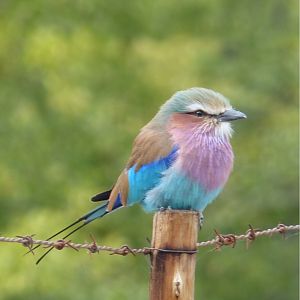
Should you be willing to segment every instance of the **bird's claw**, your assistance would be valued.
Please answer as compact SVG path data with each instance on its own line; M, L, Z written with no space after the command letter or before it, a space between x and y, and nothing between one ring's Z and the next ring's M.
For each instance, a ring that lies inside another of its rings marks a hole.
M171 206L166 206L168 207L160 207L159 210L160 211L162 212L168 210L172 210Z
M199 227L201 230L204 224L204 216L202 212L200 210L199 215Z

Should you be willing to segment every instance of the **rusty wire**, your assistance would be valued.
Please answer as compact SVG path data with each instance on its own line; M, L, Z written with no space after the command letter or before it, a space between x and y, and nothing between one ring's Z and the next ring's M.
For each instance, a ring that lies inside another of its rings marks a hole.
M41 245L46 248L53 247L58 250L61 250L65 248L71 248L77 251L81 249L86 249L90 253L98 253L101 251L110 252L110 256L115 254L125 256L129 254L135 255L140 254L148 255L155 251L171 253L185 253L192 254L197 253L197 250L184 250L162 249L149 247L139 248L131 248L126 245L124 245L118 248L98 245L92 236L93 243L75 243L70 241L62 240L52 241L33 239L34 235L26 235L28 236L4 237L0 237L0 242L15 243L19 243L28 248L30 253L34 254L32 249L34 245ZM237 241L245 240L248 248L250 242L253 242L257 238L263 236L271 236L278 233L285 237L285 234L289 232L300 232L300 225L289 225L279 224L275 227L270 229L261 230L259 229L255 229L250 225L245 234L238 235L234 234L222 234L215 230L216 237L210 240L197 243L196 248L212 246L215 250L219 250L224 246L230 246L234 248Z

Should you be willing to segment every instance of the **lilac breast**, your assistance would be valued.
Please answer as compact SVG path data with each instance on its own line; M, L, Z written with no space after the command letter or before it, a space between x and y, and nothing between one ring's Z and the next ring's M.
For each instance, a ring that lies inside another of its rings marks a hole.
M217 135L212 127L205 127L198 119L183 116L176 116L172 119L169 130L175 143L179 146L178 158L176 162L176 166L191 179L199 183L202 187L208 191L211 191L223 187L229 176L233 166L233 154L231 146L229 142L229 137Z

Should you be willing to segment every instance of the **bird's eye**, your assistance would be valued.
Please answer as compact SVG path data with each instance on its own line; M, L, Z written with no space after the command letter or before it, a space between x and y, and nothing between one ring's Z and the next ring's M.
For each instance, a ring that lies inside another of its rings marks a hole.
M207 114L202 110L198 110L194 112L197 117L201 117Z
M187 113L187 114L192 115L199 117L208 116L209 114L202 110L196 110L198 111L188 112Z

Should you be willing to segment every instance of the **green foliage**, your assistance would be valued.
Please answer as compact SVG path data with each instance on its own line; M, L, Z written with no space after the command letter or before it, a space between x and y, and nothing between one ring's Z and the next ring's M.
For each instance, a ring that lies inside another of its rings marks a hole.
M38 238L46 237L93 207L88 200L90 196L111 186L123 167L130 152L132 140L141 126L150 119L162 103L176 91L193 86L211 87L232 99L232 104L248 115L247 121L236 123L236 134L233 140L236 158L234 172L221 197L205 211L206 223L200 235L201 241L212 237L213 227L223 232L245 232L249 223L262 229L281 222L289 224L298 222L298 142L297 1L268 0L216 1L127 1L76 0L70 1L4 1L0 2L0 133L0 218L0 233L6 235L36 233ZM52 253L38 268L34 264L34 258L30 256L23 257L24 248L5 245L0 250L0 276L1 298L9 300L26 299L147 299L148 287L149 261L143 257L119 257L102 254L91 257L68 250ZM297 236L284 241L277 237L256 241L247 251L242 243L235 249L225 249L221 252L212 252L204 248L199 255L196 283L196 299L297 299ZM119 246L126 243L137 247L147 245L146 238L151 236L151 217L137 207L123 210L89 226L73 237L76 242L88 240L90 231L100 244Z

